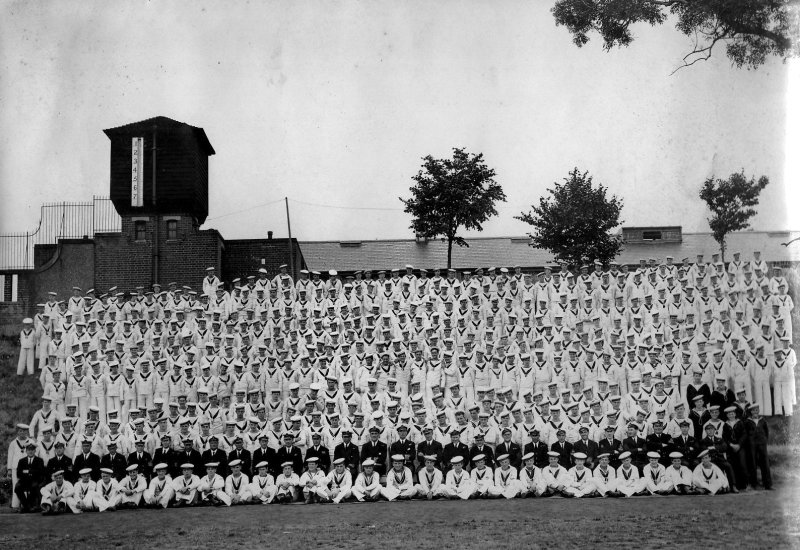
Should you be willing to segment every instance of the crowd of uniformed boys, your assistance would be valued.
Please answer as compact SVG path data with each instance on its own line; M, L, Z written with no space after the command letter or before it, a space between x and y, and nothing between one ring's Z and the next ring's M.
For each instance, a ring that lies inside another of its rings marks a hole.
M172 282L167 290L138 288L128 296L114 288L96 298L94 289L59 302L54 293L23 326L18 374L33 373L38 356L43 405L10 445L7 464L14 480L14 508L81 511L150 506L394 499L719 493L759 485L771 488L765 415L792 415L795 398L790 295L779 268L770 271L757 252L752 261L741 261L737 252L732 262L643 261L637 269L597 263L575 275L563 264L534 275L504 268L462 273L406 269L348 276L302 271L297 282L285 270L271 279L264 270L227 288L209 267L200 293Z

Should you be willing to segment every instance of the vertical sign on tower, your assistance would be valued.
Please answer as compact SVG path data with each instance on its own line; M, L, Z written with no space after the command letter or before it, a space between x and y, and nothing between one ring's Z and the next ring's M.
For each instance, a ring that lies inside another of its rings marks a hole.
M143 206L144 158L144 138L140 137L132 137L132 144L131 187L131 206L136 207L141 207Z

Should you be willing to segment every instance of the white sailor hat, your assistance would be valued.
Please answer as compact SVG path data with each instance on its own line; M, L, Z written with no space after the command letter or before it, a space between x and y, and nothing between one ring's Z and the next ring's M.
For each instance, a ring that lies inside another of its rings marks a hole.
M578 459L582 459L584 460L588 458L586 454L582 452L576 452L573 454L573 458Z
M132 472L137 470L138 468L138 464L130 464L126 469L127 472Z
M625 451L619 455L619 459L622 460L632 457L630 451Z
M548 451L548 453L547 453L549 457L559 457L560 455L558 452L554 451Z
M375 464L374 460L370 459L366 459L362 464L363 467L370 467L375 466Z
M88 475L92 473L92 468L84 468L79 471L80 476L81 475Z

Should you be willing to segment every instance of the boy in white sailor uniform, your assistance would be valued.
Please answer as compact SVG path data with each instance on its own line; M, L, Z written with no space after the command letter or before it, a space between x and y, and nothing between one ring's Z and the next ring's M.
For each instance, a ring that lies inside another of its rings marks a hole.
M447 472L444 486L441 490L442 495L451 499L457 499L468 500L475 491L475 485L470 478L470 475L463 469L464 459L462 456L456 456L450 459L451 469Z
M501 496L507 499L515 498L520 492L520 488L518 478L518 474L517 469L510 465L510 458L508 454L502 454L496 458L500 466L494 470L494 489L490 489L490 493L494 496L500 497Z
M381 493L380 476L374 471L375 463L373 459L367 459L362 464L362 471L357 477L351 491L353 496L360 502L369 501L374 501L378 499Z
M437 457L434 455L425 455L424 458L425 467L418 472L418 483L415 487L417 491L417 497L431 500L438 497L443 496L441 489L443 485L443 474L436 466Z
M143 494L144 501L147 506L154 508L162 507L167 509L174 496L174 491L172 488L172 479L167 473L169 466L164 463L160 463L154 466L155 474L148 487Z
M624 497L631 497L637 494L642 490L640 476L637 468L632 465L632 456L630 451L625 451L618 456L622 462L621 466L617 470L617 489Z
M65 499L66 504L74 514L80 514L85 510L90 509L91 495L95 492L96 486L95 482L91 480L92 468L85 468L79 471L80 479L74 486L72 495Z
M193 474L194 464L190 463L185 463L180 466L182 472L181 476L175 478L172 483L172 488L174 493L175 507L191 506L195 504L198 489L200 485L200 480L198 476Z
M593 472L593 477L595 485L595 489L601 497L608 497L621 496L616 487L616 470L610 464L611 453L601 453L598 457L598 465Z
M275 481L276 487L276 494L273 501L277 503L292 503L297 497L297 489L300 483L299 476L293 470L293 461L286 461L281 464L282 472Z
M258 504L268 504L272 502L276 492L276 488L273 476L268 473L269 465L267 461L261 461L255 465L256 472L251 481L249 489L251 501Z
M225 481L221 476L216 473L220 463L214 462L210 462L206 464L206 475L201 479L197 489L201 504L220 506L221 505L230 506L230 498L225 491Z
M585 465L587 454L580 452L575 452L573 456L575 464L568 472L568 483L563 492L564 496L568 496L578 498L592 496L596 494L594 481L592 473Z
M322 501L323 502L328 501L327 490L327 480L325 474L319 467L319 458L315 456L306 458L307 470L299 477L299 487L301 488L305 504L309 504Z
M415 496L417 492L413 484L413 476L411 470L405 466L405 456L401 454L396 454L391 456L392 467L386 476L386 486L380 489L380 494L389 501L400 500L408 500Z
M701 463L694 470L692 480L693 484L701 493L713 495L725 493L729 490L729 483L727 477L718 466L712 463L710 453L708 449L701 452L697 457L701 459Z
M326 494L327 499L337 504L352 496L352 476L346 465L345 457L341 457L333 460L333 468L326 477L326 481L327 485Z
M486 454L477 454L472 459L474 466L469 475L473 486L473 492L470 498L477 498L481 499L488 498L493 498L500 495L494 489L494 476L491 468L486 466Z
M101 479L96 484L94 493L86 497L89 505L88 509L97 510L98 512L111 511L115 510L121 499L118 481L113 477L114 471L109 468L100 468Z
M225 492L229 498L228 506L233 505L244 504L250 501L251 497L249 486L250 481L247 475L242 472L242 461L239 459L233 459L228 465L232 473L228 475L225 481Z
M693 485L693 475L691 470L682 464L684 455L680 452L670 452L669 457L671 461L671 466L666 468L665 477L672 486L671 493L680 495L693 494L697 494Z
M27 371L28 376L34 374L36 340L36 332L33 325L33 319L26 317L23 321L23 327L20 333L19 341L20 343L20 352L17 370L17 376L22 376Z
M643 467L642 478L643 484L643 488L648 494L669 495L672 491L673 487L666 475L666 468L660 463L661 455L657 452L652 451L647 453L649 463Z
M531 498L541 496L546 489L546 486L540 469L535 466L536 455L532 452L528 452L522 458L523 466L519 472L519 483L520 489L519 498Z
M567 470L559 464L560 454L556 451L548 451L548 457L549 465L542 469L542 475L545 486L545 490L542 496L547 496L562 495L567 486L569 479Z
M52 481L43 487L40 491L42 496L41 503L42 514L45 515L65 512L67 508L66 499L71 498L74 490L72 483L64 480L64 470L57 470L51 475Z
M120 504L120 508L136 508L140 506L144 492L147 487L147 483L145 477L138 474L138 464L132 464L127 467L127 476L119 482L121 495Z

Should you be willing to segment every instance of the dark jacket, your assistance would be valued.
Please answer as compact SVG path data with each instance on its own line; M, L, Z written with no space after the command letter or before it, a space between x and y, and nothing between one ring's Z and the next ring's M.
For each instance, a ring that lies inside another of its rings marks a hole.
M137 464L139 474L145 477L148 482L152 474L152 470L153 464L151 455L147 452L143 450L141 458L138 457L138 453L134 452L129 454L127 459L128 465Z
M609 457L610 465L616 468L620 462L618 457L623 451L622 442L615 438L611 441L605 438L598 442L598 454L609 453Z
M509 456L511 466L518 470L521 465L521 460L522 452L520 447L518 444L511 442L510 443L502 442L495 447L495 461L497 457L503 454L508 454Z
M47 479L51 479L52 475L55 471L62 470L64 471L64 479L72 483L74 481L73 470L73 461L65 454L60 456L62 457L55 456L48 461L47 466Z
M252 452L253 477L258 474L256 465L263 461L267 461L268 472L274 477L278 474L275 473L276 463L275 465L276 459L275 460L276 452L274 448L268 446L266 449L260 447Z
M370 440L362 446L361 453L361 458L362 462L368 458L375 461L375 471L381 475L385 475L387 468L387 462L388 448L386 444L378 440L374 445Z
M91 468L92 470L91 478L96 481L99 477L100 459L95 453L89 453L86 457L81 453L76 453L73 459L73 474L77 480L78 472L85 468Z
M334 459L344 458L346 467L350 470L351 474L358 473L359 465L361 461L358 446L352 443L346 445L342 443L335 447L334 452ZM355 480L355 476L353 475L353 481Z
M178 451L173 451L173 459L175 463L176 474L172 476L181 475L181 464L190 463L194 465L194 472L205 473L205 468L201 453L195 449L191 449L188 453L184 450ZM159 462L154 456L153 462L155 464Z
M633 464L640 465L645 465L648 461L646 454L647 451L646 440L638 436L627 437L622 441L623 451L629 451L631 454L631 460Z
M436 465L437 468L442 469L442 461L443 447L441 443L433 439L430 441L424 440L417 445L417 459L420 465L419 469L424 468L424 456L437 456Z
M126 458L120 453L115 453L113 457L109 454L104 455L101 459L100 464L100 468L109 468L114 472L113 477L118 481L126 476L126 468L128 464Z
M299 447L293 446L289 449L285 446L281 446L276 452L275 458L276 460L277 468L281 469L284 462L292 462L294 471L298 476L302 474L303 470L303 459L302 452Z
M486 466L493 469L495 466L495 454L493 449L488 445L484 444L480 450L477 445L473 445L470 449L469 454L469 464L471 469L475 467L474 461L474 457L480 454L485 455L485 462Z
M252 473L252 456L249 450L243 448L240 451L235 449L228 453L228 466L234 460L238 459L242 461L241 468L242 473L251 478ZM297 472L299 476L301 472Z
M17 482L16 486L24 490L35 491L39 489L41 485L47 481L47 471L43 460L38 455L31 458L24 456L19 460L16 471L17 477Z
M306 463L310 457L318 457L318 467L326 473L330 472L330 453L327 447L321 445L317 448L312 446L307 448L305 457Z
M227 465L228 463L227 454L222 449L218 448L215 450L208 449L201 454L201 460L202 466L199 471L194 471L194 474L202 478L206 471L205 464L214 462L218 463L217 474L224 477L225 477L229 474Z
M573 453L581 452L587 455L587 459L586 463L588 467L592 467L597 461L597 456L599 453L599 447L598 443L590 439L584 440L580 439L573 444Z
M404 441L397 441L392 444L389 449L389 456L397 454L405 456L407 455L408 459L404 461L404 465L414 471L414 462L416 458L416 446L409 438Z
M553 443L550 450L559 453L559 464L566 469L572 468L572 444L566 441L563 444L558 442Z
M671 443L671 437L667 434L662 432L660 435L654 433L647 436L646 441L646 447L648 452L658 452L661 456L661 463L668 464L669 460L668 455Z
M682 435L680 435L671 439L669 450L669 452L681 452L684 456L683 460L690 464L694 462L699 451L699 448L696 439L690 435L686 436L685 442Z
M444 472L448 471L452 468L451 459L457 456L462 456L466 462L469 456L469 448L463 443L452 444L452 442L445 445L443 449L442 457Z
M525 445L523 451L523 455L530 453L534 453L534 465L539 468L547 467L548 463L548 445L540 440L538 443L531 442Z

